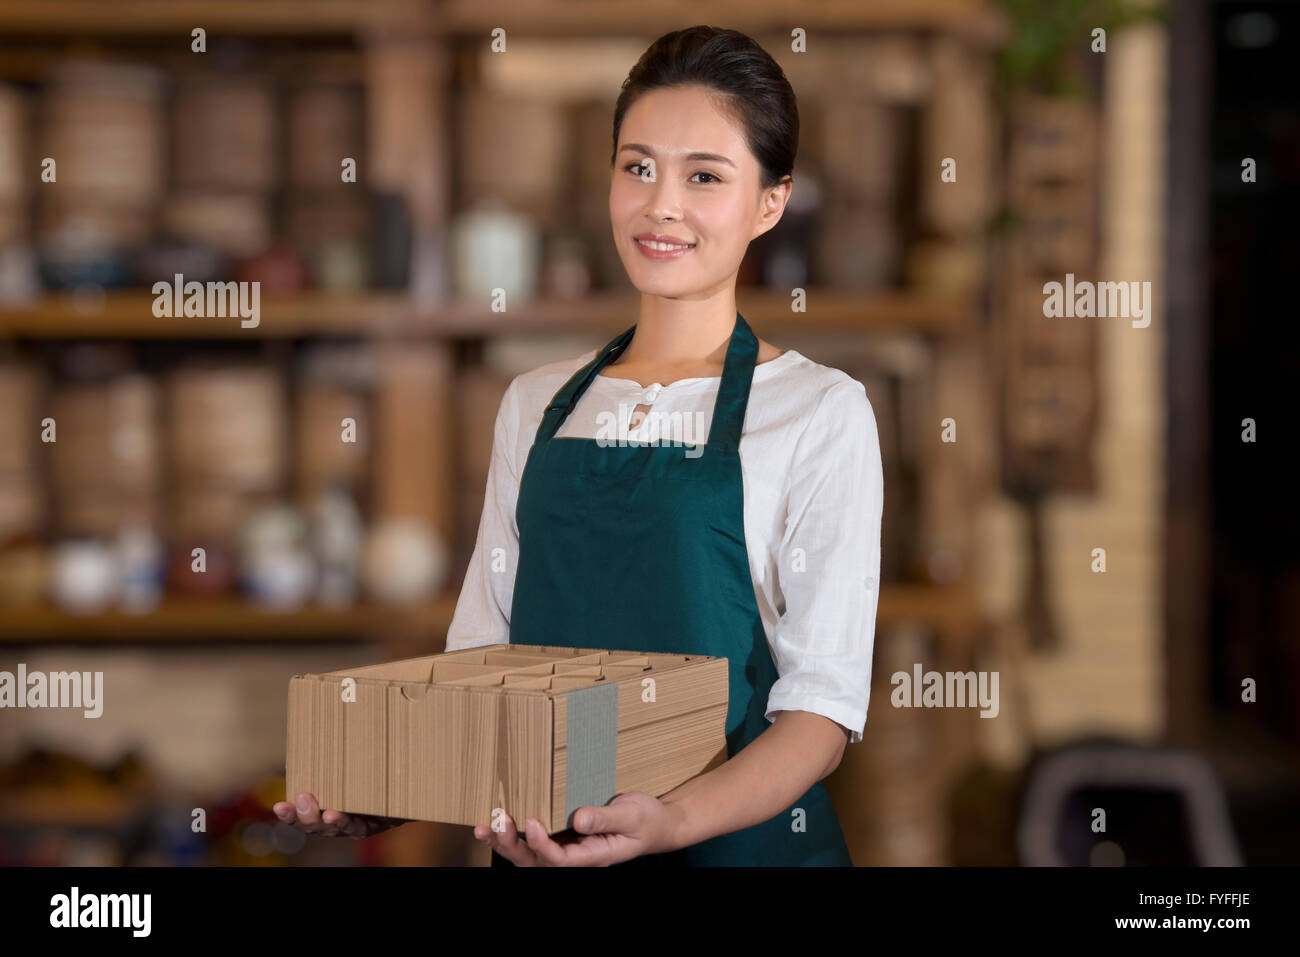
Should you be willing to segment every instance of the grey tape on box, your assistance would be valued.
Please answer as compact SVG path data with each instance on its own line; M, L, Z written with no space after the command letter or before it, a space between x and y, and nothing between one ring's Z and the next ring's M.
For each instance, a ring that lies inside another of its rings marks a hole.
M618 705L618 685L611 682L604 685L570 691L565 695L567 704L565 824L569 826L572 813L582 806L603 806L615 796L616 777Z

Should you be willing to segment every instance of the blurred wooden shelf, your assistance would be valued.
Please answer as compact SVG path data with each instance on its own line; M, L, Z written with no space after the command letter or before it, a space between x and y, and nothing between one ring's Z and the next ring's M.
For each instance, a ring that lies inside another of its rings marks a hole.
M65 788L41 787L14 793L0 794L0 826L112 829L130 827L136 816L152 803L152 795L117 791L71 791Z
M432 22L434 7L428 0L5 0L0 5L0 33L77 35L140 36L178 33L187 49L191 30L202 26L210 39L221 34L259 35L298 34L327 35L350 34L380 27L403 26L408 28Z
M738 308L750 323L760 330L952 333L966 328L974 314L972 304L948 298L931 298L903 290L862 294L813 287L807 290L807 313L792 313L789 294L763 289L737 289ZM430 317L430 324L445 334L478 334L525 333L531 330L580 332L590 330L614 334L628 328L635 319L638 298L634 293L597 293L578 300L542 299L516 306L506 313L496 313L464 303L448 303Z
M453 616L458 595L450 591L432 602L406 608L362 604L336 609L315 605L287 611L269 610L237 597L213 599L168 599L151 612L136 613L115 610L79 615L51 606L0 609L0 644L50 643L181 642L210 640L263 641L322 641L354 639L365 635L400 630L442 641ZM878 609L878 627L915 622L947 635L959 635L975 626L979 618L974 589L963 585L951 586L887 584L882 588Z
M337 609L316 605L283 611L270 610L238 597L211 599L168 599L152 611L137 613L114 610L79 615L51 606L0 609L0 644L50 643L183 642L194 640L226 640L259 642L349 640L394 629L427 631L441 642L454 612L456 595L447 593L434 601L406 608L360 604Z
M57 339L69 338L216 339L361 335L408 326L414 319L408 296L394 293L349 294L316 292L260 297L259 322L256 327L242 328L240 317L156 317L153 313L154 296L147 291L114 291L98 295L50 292L28 303L0 306L0 336Z
M632 323L637 307L637 296L627 293L596 293L576 300L541 299L519 304L500 314L478 305L455 301L424 307L402 292L349 293L309 292L261 297L258 326L244 329L238 317L155 317L152 293L132 290L93 295L47 293L29 303L0 306L0 338L65 339L268 339L325 336L420 336L469 338L502 334L585 332L616 334ZM812 287L807 293L808 312L794 314L787 294L763 290L740 290L739 307L747 320L763 330L802 331L953 333L967 328L974 313L974 303L901 291L860 294Z
M650 35L700 21L700 5L692 0L659 0L652 4L580 0L355 0L5 0L0 6L0 33L117 36L153 36L178 32L188 45L189 31L200 25L210 34L275 35L301 34L318 36L364 34L379 28L419 30L428 34L478 36L486 43L492 29L499 26L516 35ZM707 22L724 22L746 31L776 30L787 32L794 24L809 30L931 30L993 38L1005 30L1000 9L986 0L819 0L794 10L783 0L714 0Z
M973 583L961 583L949 585L885 583L881 590L877 614L877 627L886 627L907 623L918 624L938 632L944 642L955 642L972 634L981 622L978 595Z
M811 30L928 29L981 34L996 27L997 8L984 0L824 0L793 7L783 0L714 0L708 8L707 23L724 23L746 31L775 30L787 32L795 25ZM693 0L661 0L647 5L627 2L594 4L587 0L520 0L516 2L492 2L488 0L444 0L438 15L443 32L488 36L492 27L505 27L508 32L538 35L608 34L612 33L649 34L670 30L701 21L701 5Z

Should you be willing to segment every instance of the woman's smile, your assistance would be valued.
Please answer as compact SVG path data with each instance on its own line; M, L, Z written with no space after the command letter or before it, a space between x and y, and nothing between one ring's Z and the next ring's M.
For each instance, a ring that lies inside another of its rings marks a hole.
M659 261L678 259L685 255L695 248L695 243L686 243L675 240L670 237L661 237L648 234L642 234L633 238L634 244L639 251L648 258Z

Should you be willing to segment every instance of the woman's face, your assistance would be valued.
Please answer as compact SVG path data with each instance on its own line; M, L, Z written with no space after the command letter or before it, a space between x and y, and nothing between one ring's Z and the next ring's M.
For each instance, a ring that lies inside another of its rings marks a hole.
M671 298L706 298L733 282L750 241L776 224L789 196L790 181L764 191L760 186L761 169L736 122L719 107L707 87L693 85L654 90L638 98L623 116L610 188L610 213L615 244L630 279L640 292ZM685 248L651 248L644 243L657 235Z

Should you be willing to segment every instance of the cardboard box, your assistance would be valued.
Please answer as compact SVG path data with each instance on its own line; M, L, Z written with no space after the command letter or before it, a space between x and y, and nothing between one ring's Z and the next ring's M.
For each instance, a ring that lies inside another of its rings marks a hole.
M581 806L602 806L619 793L642 791L658 796L726 760L725 722L728 705L728 671L726 658L499 644L333 672L295 676L290 681L286 772L287 794L312 793L323 809L467 825L492 825L494 809L503 809L520 827L527 817L537 817L551 833L570 826L572 813Z

